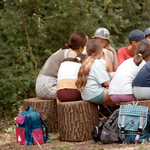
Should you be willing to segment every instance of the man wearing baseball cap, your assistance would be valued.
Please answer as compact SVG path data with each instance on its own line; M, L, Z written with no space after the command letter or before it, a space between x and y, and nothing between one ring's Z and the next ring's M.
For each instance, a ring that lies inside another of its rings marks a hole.
M106 28L100 27L102 28L98 28L96 31L94 36L91 37L95 39L100 40L103 46L103 56L101 60L103 61L106 67L106 69L109 73L110 72L116 71L119 65L116 51L114 48L109 45L106 46L107 43L111 43L110 38L110 33Z
M129 41L130 45L128 46L123 47L118 50L118 56L119 64L121 64L126 60L130 58L133 58L134 56L134 52L136 49L139 43L142 42L148 43L149 42L145 37L144 33L140 30L134 30L130 32L129 35Z
M150 27L146 28L146 30L144 32L146 39L150 41Z

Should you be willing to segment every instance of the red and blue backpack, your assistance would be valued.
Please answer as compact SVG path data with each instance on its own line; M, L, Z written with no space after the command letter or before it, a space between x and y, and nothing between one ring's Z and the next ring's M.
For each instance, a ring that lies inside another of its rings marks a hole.
M17 143L18 143L22 145L31 145L42 144L46 142L46 141L50 139L50 137L48 135L48 128L46 124L40 116L40 114L32 110L34 109L30 106L26 109L27 110L18 114L16 121L16 123L19 125L16 127L16 131ZM42 125L43 124L45 126L46 130L46 136L44 136L44 131Z

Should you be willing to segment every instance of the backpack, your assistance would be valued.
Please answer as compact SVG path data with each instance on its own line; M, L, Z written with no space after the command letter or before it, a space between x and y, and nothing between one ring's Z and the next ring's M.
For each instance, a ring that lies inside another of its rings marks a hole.
M99 141L100 141L100 135L102 131L102 128L104 124L107 120L107 118L104 118L100 123L98 126L95 126L91 134L93 137L93 138L96 142Z
M16 131L17 143L23 145L31 145L42 144L46 142L46 141L50 139L50 137L48 135L48 130L47 126L40 116L40 114L32 110L34 109L30 106L26 109L27 110L18 114L16 121L16 123L19 125L16 127ZM43 124L45 126L46 130L46 136L44 136L44 133L42 125ZM42 121L42 124L41 123Z
M114 143L119 143L121 142L118 135L118 129L119 131L118 125L118 121L119 109L116 110L108 117L103 120L102 121L98 126L95 126L92 132L93 137L96 142L99 141L103 142L105 144L112 143L116 142Z
M136 143L149 142L150 140L150 111L147 109L149 108L144 106L130 105L122 105L120 108L118 123L119 129L119 136L122 142L127 143Z
M114 111L111 116L108 117L106 122L104 123L100 136L100 141L104 143L104 144L115 143L121 143L120 138L119 140L118 132L119 128L118 127L118 123L119 109L118 109Z

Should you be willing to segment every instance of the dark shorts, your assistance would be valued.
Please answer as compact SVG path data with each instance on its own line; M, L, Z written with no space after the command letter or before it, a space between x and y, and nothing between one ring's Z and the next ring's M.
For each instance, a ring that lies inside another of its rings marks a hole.
M75 101L82 100L81 93L76 89L61 89L57 91L57 96L58 100L60 100L62 102L71 101Z

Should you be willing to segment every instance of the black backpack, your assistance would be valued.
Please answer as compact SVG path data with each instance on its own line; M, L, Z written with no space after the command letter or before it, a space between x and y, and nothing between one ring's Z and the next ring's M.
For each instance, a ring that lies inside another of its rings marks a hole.
M118 135L119 135L118 130L119 132L118 123L119 109L118 109L114 111L109 117L104 119L98 126L95 126L93 132L92 130L92 135L95 141L100 141L104 143L104 144L113 143L121 143L120 139Z
M101 134L104 123L107 121L107 118L104 118L98 126L95 126L92 132L93 139L97 142L98 141L100 141L100 134Z

